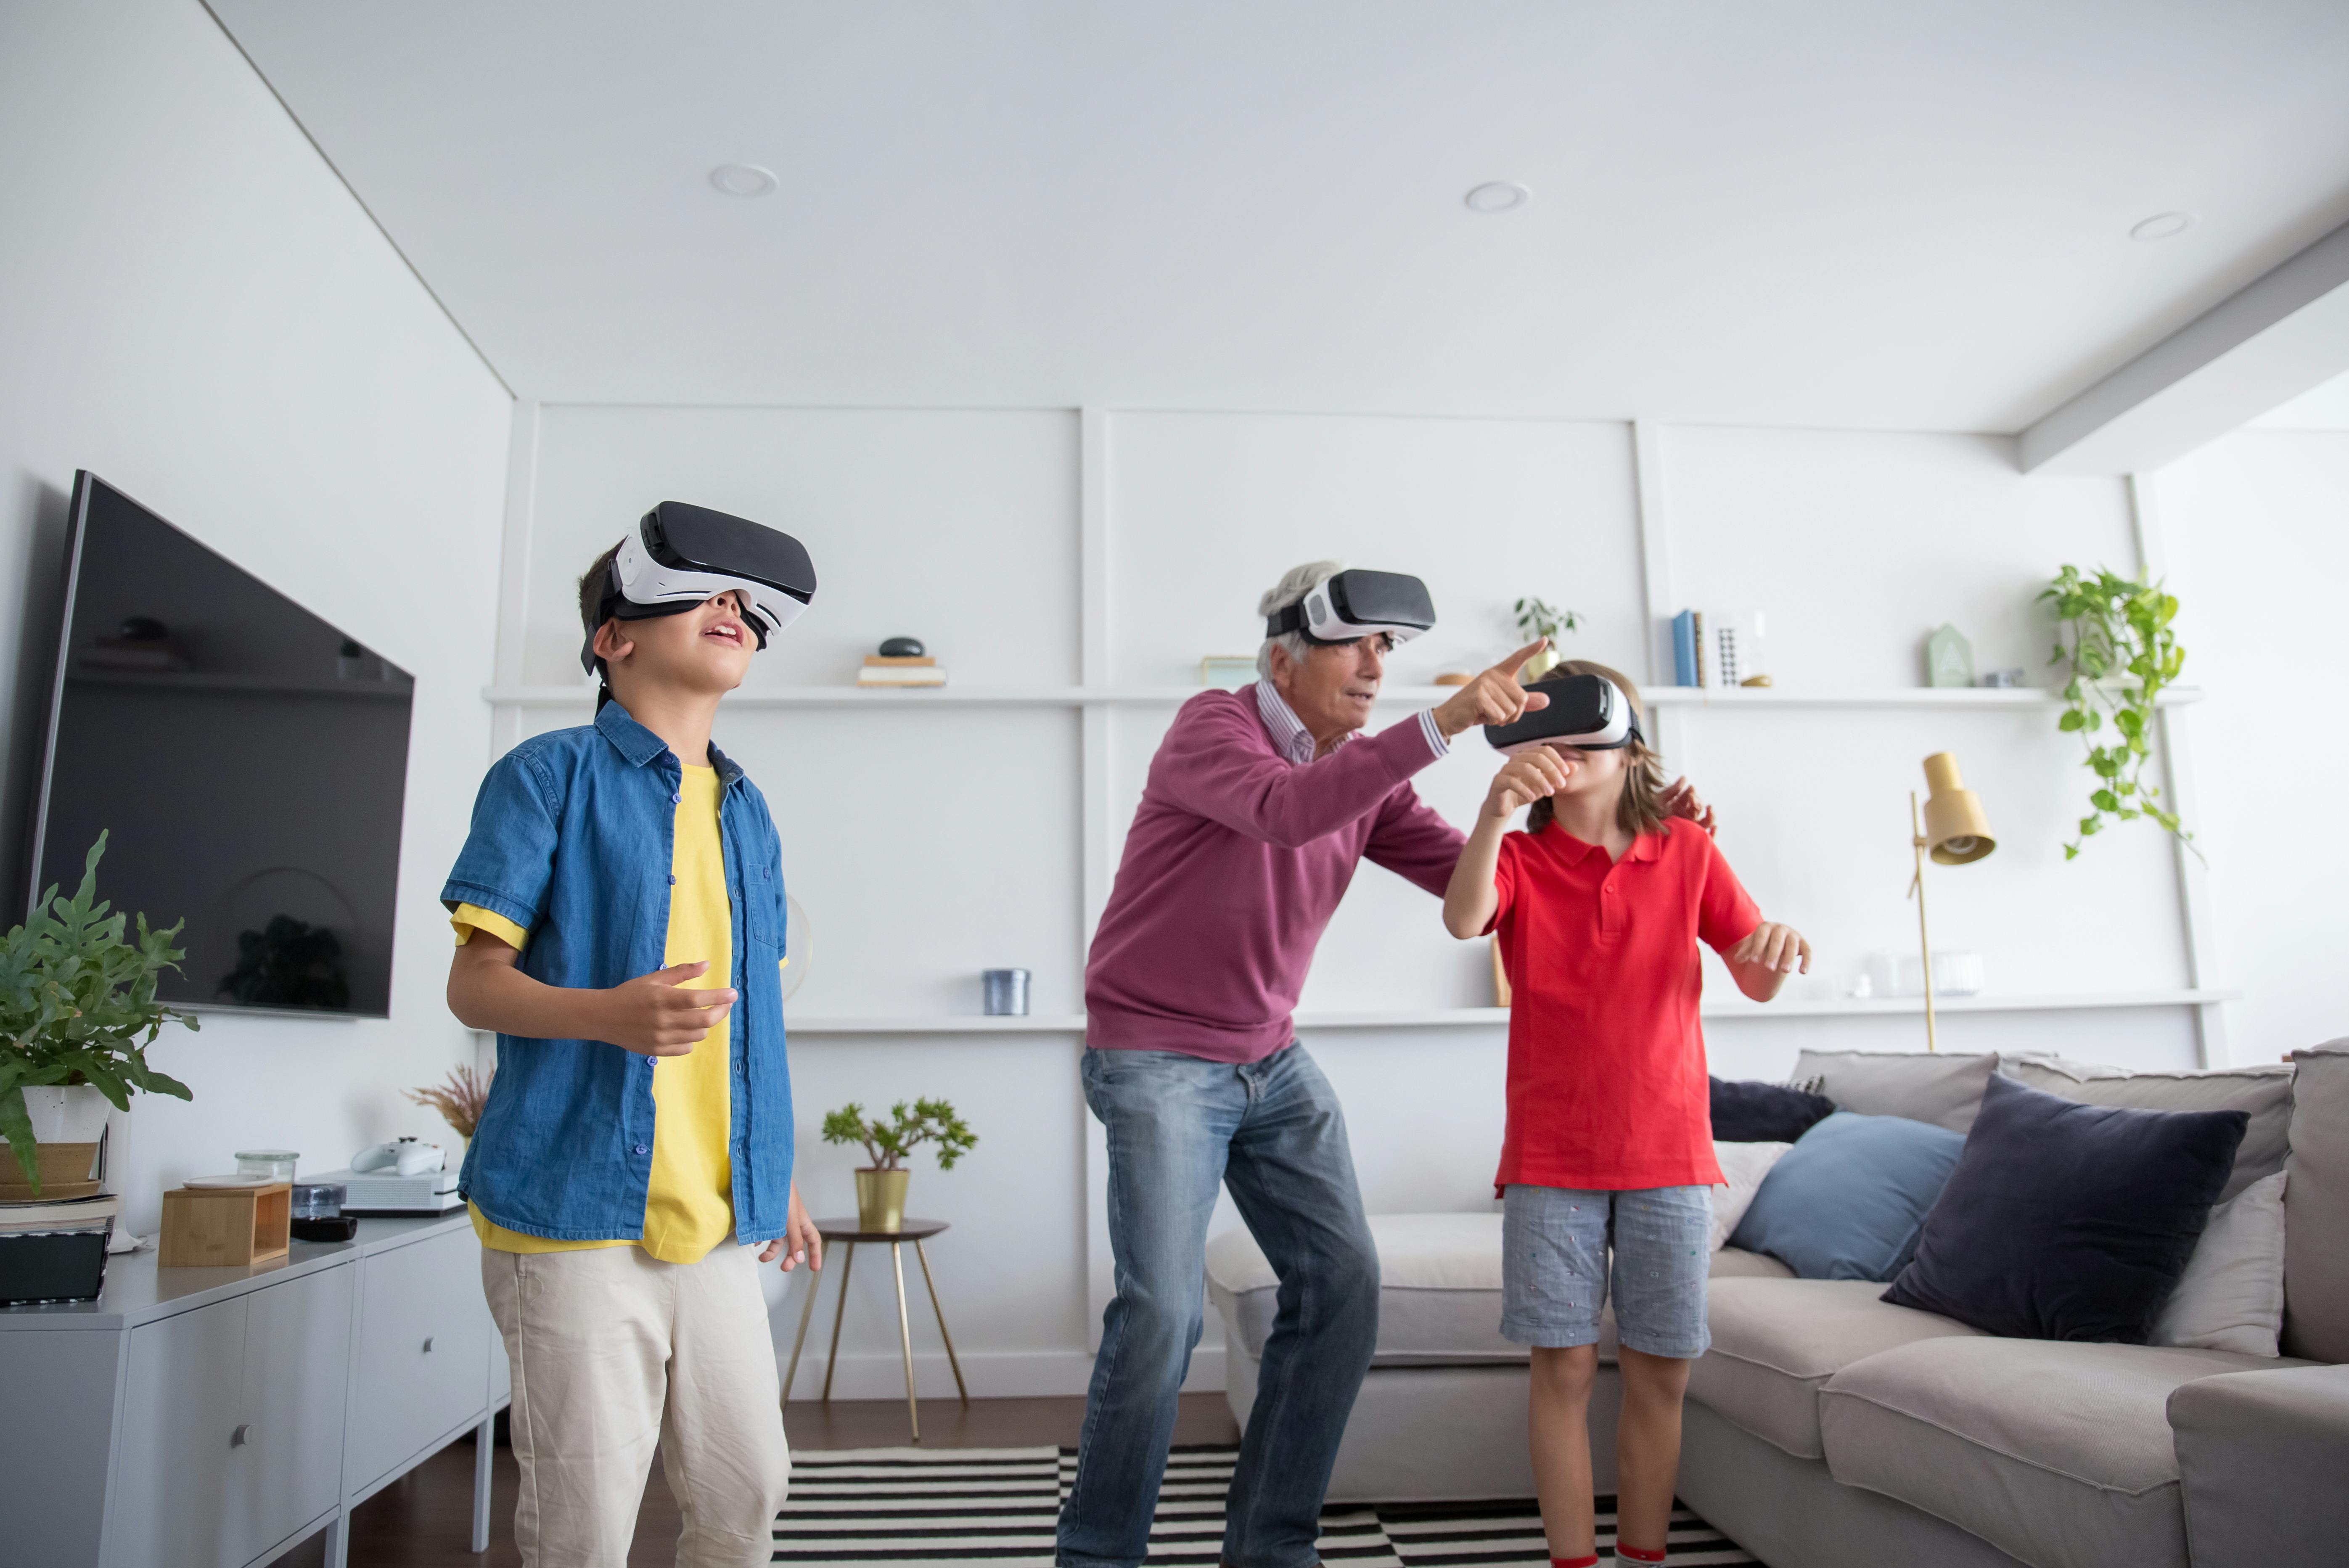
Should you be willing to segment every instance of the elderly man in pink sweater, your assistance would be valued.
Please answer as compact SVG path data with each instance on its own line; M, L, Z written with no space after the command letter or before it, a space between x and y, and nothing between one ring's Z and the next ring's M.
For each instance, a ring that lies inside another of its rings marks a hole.
M1106 1312L1071 1493L1060 1516L1057 1561L1064 1568L1134 1568L1143 1561L1184 1379L1203 1322L1205 1236L1220 1181L1281 1279L1255 1402L1227 1499L1223 1562L1241 1568L1313 1568L1319 1510L1343 1428L1375 1346L1379 1275L1337 1098L1292 1031L1292 1013L1319 937L1364 857L1442 897L1464 837L1420 800L1410 780L1471 726L1508 721L1546 700L1518 685L1516 673L1543 645L1525 647L1435 707L1362 738L1392 636L1319 641L1282 614L1341 569L1325 561L1292 570L1258 603L1268 627L1253 689L1204 692L1185 705L1158 750L1088 963L1084 1093L1108 1131L1110 1223L1118 1292ZM1691 816L1702 808L1682 789L1678 807Z

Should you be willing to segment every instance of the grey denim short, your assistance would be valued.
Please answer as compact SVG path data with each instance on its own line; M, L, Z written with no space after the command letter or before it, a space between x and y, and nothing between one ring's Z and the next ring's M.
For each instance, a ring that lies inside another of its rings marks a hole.
M1612 1191L1511 1185L1505 1190L1502 1335L1512 1343L1558 1349L1598 1342L1602 1308L1609 1297L1609 1244L1612 1248L1612 1293L1619 1341L1632 1349L1663 1357L1695 1358L1709 1347L1705 1293L1711 1261L1712 1189L1702 1185Z

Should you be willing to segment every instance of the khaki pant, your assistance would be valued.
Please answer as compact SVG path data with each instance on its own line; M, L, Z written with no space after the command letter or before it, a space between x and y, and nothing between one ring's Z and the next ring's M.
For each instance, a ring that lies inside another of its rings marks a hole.
M683 1568L731 1568L771 1561L772 1521L786 1495L790 1458L780 1410L779 1378L754 1251L728 1241L693 1265L663 1264L636 1246L531 1254L483 1250L484 1290L512 1365L512 1438L522 1477L515 1537L527 1568L625 1568L653 1452L660 1448L666 1479L684 1514L676 1561Z

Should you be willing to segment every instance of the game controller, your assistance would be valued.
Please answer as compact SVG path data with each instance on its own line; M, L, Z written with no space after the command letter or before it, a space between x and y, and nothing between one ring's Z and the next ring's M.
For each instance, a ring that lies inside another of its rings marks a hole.
M410 1137L370 1145L353 1155L348 1168L355 1173L390 1171L403 1177L420 1175L443 1169L446 1156L442 1149Z

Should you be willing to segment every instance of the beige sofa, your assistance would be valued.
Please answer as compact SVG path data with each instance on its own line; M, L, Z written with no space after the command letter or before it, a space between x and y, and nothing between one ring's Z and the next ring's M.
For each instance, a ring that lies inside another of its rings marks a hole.
M1692 1367L1680 1491L1688 1504L1764 1561L1785 1568L2032 1564L2033 1568L2230 1568L2349 1561L2349 1041L2295 1054L2295 1068L2197 1075L2135 1075L2019 1057L2003 1065L2016 1078L2071 1097L2167 1109L2235 1105L2253 1112L2238 1180L2271 1160L2287 1171L2284 1356L2273 1359L2212 1350L1999 1339L1940 1316L1882 1303L1873 1283L1798 1280L1776 1262L1728 1249L1716 1254L1710 1305L1713 1348ZM1379 1349L1337 1462L1332 1501L1404 1501L1528 1495L1524 1354L1497 1337L1499 1235L1496 1214L1374 1218L1384 1274ZM1848 1109L1967 1126L1995 1058L1861 1057L1810 1057L1796 1069ZM1237 1416L1246 1421L1276 1282L1244 1233L1210 1246L1210 1295L1226 1328L1226 1387ZM1599 1489L1612 1490L1611 1430L1620 1387L1604 1364L1592 1413Z

